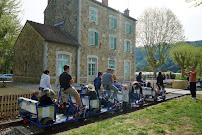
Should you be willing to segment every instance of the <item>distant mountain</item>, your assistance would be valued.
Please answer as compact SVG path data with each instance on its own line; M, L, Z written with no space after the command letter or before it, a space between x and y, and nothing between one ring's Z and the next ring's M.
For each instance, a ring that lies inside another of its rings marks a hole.
M200 41L187 41L185 42L196 47L201 47L202 49L202 40L198 40Z

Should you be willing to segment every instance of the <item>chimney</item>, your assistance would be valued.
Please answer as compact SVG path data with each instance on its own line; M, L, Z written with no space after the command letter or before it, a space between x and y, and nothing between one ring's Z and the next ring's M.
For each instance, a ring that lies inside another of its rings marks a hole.
M102 3L108 6L108 0L102 0Z
M48 0L48 4L49 4L51 0Z
M129 16L129 11L131 10L127 9L124 11L124 14Z

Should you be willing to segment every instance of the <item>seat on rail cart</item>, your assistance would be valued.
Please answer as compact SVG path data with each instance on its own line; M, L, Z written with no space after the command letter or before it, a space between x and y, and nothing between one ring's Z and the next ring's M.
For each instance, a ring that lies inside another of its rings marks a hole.
M47 118L54 120L55 120L55 105L53 104L54 105L42 106L38 106L38 104L39 102L34 100L22 97L19 97L19 104L20 116L23 118L25 118L29 120L30 119L31 121L32 116L36 116L34 117L37 118L38 123L39 121L40 123L42 119ZM30 117L27 117L28 116Z

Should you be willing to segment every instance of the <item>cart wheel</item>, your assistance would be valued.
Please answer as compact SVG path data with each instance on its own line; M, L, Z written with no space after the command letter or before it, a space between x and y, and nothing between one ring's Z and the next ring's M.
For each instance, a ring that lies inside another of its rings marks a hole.
M52 118L47 117L47 118L42 119L41 123L43 124L41 125L48 125L53 124L53 122Z

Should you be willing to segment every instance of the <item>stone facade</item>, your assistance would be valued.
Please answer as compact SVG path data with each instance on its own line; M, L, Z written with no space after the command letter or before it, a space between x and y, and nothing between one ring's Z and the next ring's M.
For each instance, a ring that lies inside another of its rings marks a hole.
M121 81L125 80L126 81L130 81L134 80L135 72L135 48L136 40L135 42L136 34L136 20L113 9L104 4L101 3L95 0L59 0L61 1L55 0L51 0L44 13L45 19L45 24L54 26L53 25L64 20L64 24L57 26L62 29L69 35L73 38L80 43L80 47L78 50L78 58L77 62L78 72L77 71L78 82L92 82L95 76L89 76L88 73L89 66L88 61L89 58L97 58L97 67L96 72L100 71L104 71L108 68L109 64L109 59L115 60L115 68L117 77ZM98 46L89 46L89 29L95 29L99 34L98 42ZM98 12L98 19L97 23L93 23L89 21L89 17L90 7L95 8ZM113 34L117 37L117 49L113 50L109 49L109 35ZM116 17L118 21L117 29L115 30L109 28L109 16L112 15ZM124 40L127 39L131 41L133 46L132 49L132 53L124 52ZM130 77L124 77L124 65L125 61L130 62ZM132 23L132 34L125 34L125 21Z
M44 42L43 38L39 35L29 23L26 23L16 42L14 46L14 63L13 67L14 75L13 79L14 81L25 82L30 82L39 83L41 74L42 74L43 68L43 46Z
M20 82L39 83L40 81L41 76L44 70L48 69L50 71L51 75L51 83L53 84L58 83L59 75L57 74L58 62L58 55L64 55L68 56L69 64L72 67L76 67L76 55L77 49L78 47L74 45L66 44L55 42L45 40L43 36L39 35L44 33L42 32L40 33L34 28L39 26L46 27L42 25L44 24L40 24L28 21L25 25L16 42L14 46L14 67L13 65L14 72L14 76L13 77L14 81ZM71 68L70 70L71 76L72 74L73 79L76 79L76 68ZM46 33L46 29L45 27L45 31ZM34 25L35 27L31 26ZM31 23L32 25L29 24Z

